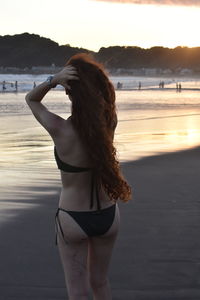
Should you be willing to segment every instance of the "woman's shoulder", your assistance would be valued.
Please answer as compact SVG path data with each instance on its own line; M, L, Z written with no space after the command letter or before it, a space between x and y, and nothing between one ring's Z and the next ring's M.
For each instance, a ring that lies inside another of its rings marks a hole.
M78 134L73 125L71 116L65 120L63 128L62 128L66 135L69 135L67 136L74 138L78 138L79 140Z
M65 120L65 124L62 128L62 132L59 137L60 138L55 141L55 145L58 151L60 158L64 161L76 162L83 165L88 163L88 159L87 154L85 150L85 148L76 130L74 129L73 124L71 118L69 118Z
M73 145L80 145L82 144L78 133L76 129L74 128L71 117L70 117L65 120L61 129L60 128L60 133L58 142L62 143L60 144Z
M74 133L74 131L73 126L71 121L71 117L70 117L66 119L63 119L62 126L60 128L60 133L63 134L63 133L68 134L70 135Z

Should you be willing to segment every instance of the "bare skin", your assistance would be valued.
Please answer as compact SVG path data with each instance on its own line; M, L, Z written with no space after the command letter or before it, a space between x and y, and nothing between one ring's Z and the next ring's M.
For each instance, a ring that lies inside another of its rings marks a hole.
M91 286L93 292L94 300L111 300L112 298L107 275L113 248L119 230L120 218L118 205L116 205L116 211L114 221L110 228L104 235L96 237L88 237L86 234L70 215L60 211L60 219L64 233L70 243L66 244L61 235L58 236L58 245L65 276L68 293L70 300L88 300L89 288ZM36 87L26 95L26 101L35 117L48 132L52 138L57 150L59 157L65 162L75 166L90 167L90 161L78 136L71 122L70 118L66 120L48 110L41 102L45 95L50 89L48 83L44 82ZM66 173L61 171L62 188L59 202L59 206L66 210L81 211L89 211L91 174L89 172L75 173ZM55 75L52 81L52 86L61 85L67 90L71 90L67 80L79 80L75 68L69 65L60 72ZM105 192L101 190L99 195L102 209L108 207L114 204L109 199ZM98 209L95 206L93 210Z

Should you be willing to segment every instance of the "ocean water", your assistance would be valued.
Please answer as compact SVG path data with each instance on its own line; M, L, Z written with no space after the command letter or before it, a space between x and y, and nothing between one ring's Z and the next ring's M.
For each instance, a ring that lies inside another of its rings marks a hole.
M157 88L160 81L160 78L136 77L110 77L116 87L117 82L121 82L125 88L116 91L116 102L118 114L118 125L115 137L115 144L118 150L118 156L121 161L125 161L140 158L144 156L162 152L173 151L198 145L199 141L199 135L200 91L200 82L195 79L184 78L165 78L165 89L161 90ZM34 119L24 100L26 91L32 88L33 82L39 83L45 80L46 75L18 75L0 74L0 91L1 89L1 84L5 79L7 89L0 93L0 131L1 139L0 144L1 150L12 157L13 149L17 151L23 149L22 138L26 140L26 144L29 143L30 147L26 146L27 152L31 150L31 146L36 147L38 143L38 137L32 137L32 130L39 133L42 144L46 140L49 147L51 147L50 139L46 133ZM49 92L44 101L50 110L67 118L70 114L70 102L61 87ZM10 84L18 80L18 92L13 92ZM182 92L176 92L176 82L181 82L182 86ZM0 163L7 164L10 162L2 156ZM137 87L139 80L142 84L142 89L139 91ZM10 144L10 141L16 140L16 145ZM23 135L26 131L27 136Z
M162 90L158 89L160 78L146 78L112 77L111 79L116 86L118 81L122 82L125 89L116 91L116 101L118 116L118 124L115 136L115 143L119 160L122 161L136 160L146 156L191 148L200 144L200 90L200 82L194 79L183 80L179 79L165 79L166 88ZM34 81L38 83L46 79L46 75L0 75L0 83L5 79L7 89L0 93L0 198L0 215L2 219L12 217L16 210L12 209L27 206L27 198L31 199L38 195L42 195L43 187L49 187L49 193L55 193L51 188L52 183L59 182L59 173L55 164L53 154L53 143L47 133L33 117L25 102L25 91L32 87ZM49 92L43 101L50 110L66 118L70 115L70 102L61 88ZM10 84L18 79L18 92L12 92ZM176 92L175 85L177 81L182 83L182 92ZM1 208L8 210L10 204L12 208L6 215L1 213ZM139 79L142 84L142 90L137 89ZM39 205L30 201L29 207Z
M176 83L181 83L183 88L189 88L198 89L200 88L199 79L190 77L167 77L163 78L155 77L151 77L121 76L110 76L110 78L116 88L118 82L122 83L122 89L137 89L140 81L142 89L159 88L159 83L164 80L165 88L175 88ZM6 90L4 91L8 91L15 92L15 83L17 80L18 86L18 91L23 92L30 90L33 86L35 81L36 85L42 82L46 79L49 74L41 74L37 75L31 74L0 74L0 91L4 90L3 89L3 81L5 81L5 86ZM58 86L55 90L62 90L62 88Z

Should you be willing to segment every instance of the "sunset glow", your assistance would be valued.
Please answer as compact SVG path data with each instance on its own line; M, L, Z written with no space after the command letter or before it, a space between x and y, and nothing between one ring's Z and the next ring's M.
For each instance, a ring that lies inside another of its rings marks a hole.
M200 6L154 5L126 3L119 1L71 0L58 0L55 5L49 5L49 1L45 0L41 1L37 0L31 2L23 0L16 1L12 0L2 4L0 14L1 23L0 30L0 35L21 33L26 32L38 34L42 36L47 37L61 44L69 44L72 46L82 47L93 50L98 51L100 47L106 47L114 45L137 46L148 48L154 46L163 46L167 47L186 46L192 47L196 46L200 46L200 38L197 33L200 26ZM172 0L170 3L174 3L179 1ZM147 1L139 1L144 4ZM190 3L186 0L186 4ZM183 0L178 2L185 2ZM152 0L151 2L157 2Z

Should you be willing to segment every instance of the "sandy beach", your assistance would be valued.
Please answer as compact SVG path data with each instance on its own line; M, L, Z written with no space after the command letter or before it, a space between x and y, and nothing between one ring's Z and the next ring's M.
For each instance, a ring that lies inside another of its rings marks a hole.
M189 150L149 157L123 164L124 173L134 189L134 200L126 204L120 203L121 221L120 233L114 250L112 262L110 268L110 277L113 294L113 300L195 300L200 299L200 225L199 205L200 193L199 185L200 171L200 147ZM59 185L57 181L52 181L51 186L45 187L38 186L27 188L27 196L33 194L32 198L27 199L27 204L34 204L34 208L29 209L25 208L17 211L13 207L13 218L1 224L0 231L1 236L0 243L1 254L0 267L1 272L0 281L0 300L7 300L14 299L25 300L32 299L36 300L67 299L63 273L56 246L54 244L54 216L58 201ZM21 205L20 199L16 199L17 204ZM15 202L15 198L9 201Z
M124 173L133 187L134 199L127 204L120 203L121 219L121 229L114 251L109 273L113 294L113 300L200 300L199 260L200 246L199 236L200 230L199 203L200 195L199 188L200 166L199 119L200 113L199 92L194 91L180 93L165 91L117 91L118 124L115 136L115 142L120 160L123 164ZM58 196L60 188L59 173L53 157L53 144L47 133L36 121L30 113L24 100L25 92L16 94L0 94L0 171L0 271L0 300L46 300L67 299L64 277L57 249L55 245L54 218L58 203ZM70 104L60 91L50 92L44 101L50 110L66 118L70 115Z
M56 232L55 219L58 210L61 188L60 168L74 173L78 196L84 201L96 193L94 184L99 183L93 171L95 167L91 142L82 132L89 126L88 135L94 145L103 144L102 132L108 123L116 124L111 152L115 153L125 178L132 188L133 198L128 203L118 202L121 222L108 273L112 294L112 300L200 300L200 40L197 34L200 23L200 0L110 0L38 1L1 1L0 54L0 300L76 300L68 297L63 270L56 241ZM64 199L65 194L73 195L72 180L66 183L68 176L63 174L62 202L76 199ZM86 123L72 121L68 131L68 117L76 115L76 109L83 116ZM81 166L91 170L91 191L87 183L89 179L81 177ZM99 155L98 164L100 169L110 143L103 148L104 155ZM84 146L91 146L92 151L80 154ZM80 262L76 259L80 253L71 253L76 264ZM38 108L37 101L42 101L45 110ZM115 110L117 118L109 121L109 111L113 117ZM87 300L106 300L93 298L91 290ZM73 126L76 132L73 138L69 137ZM103 120L97 129L94 125L99 119ZM55 149L59 150L57 163L55 159ZM66 204L60 208L67 208L72 205ZM49 120L46 109L51 112ZM83 196L89 190L88 198ZM79 272L81 277L84 264ZM99 288L93 281L95 287L99 292ZM46 125L53 119L51 126ZM67 228L75 229L72 224ZM62 164L62 159L69 168ZM64 144L70 142L65 149ZM79 296L80 300L87 297Z

